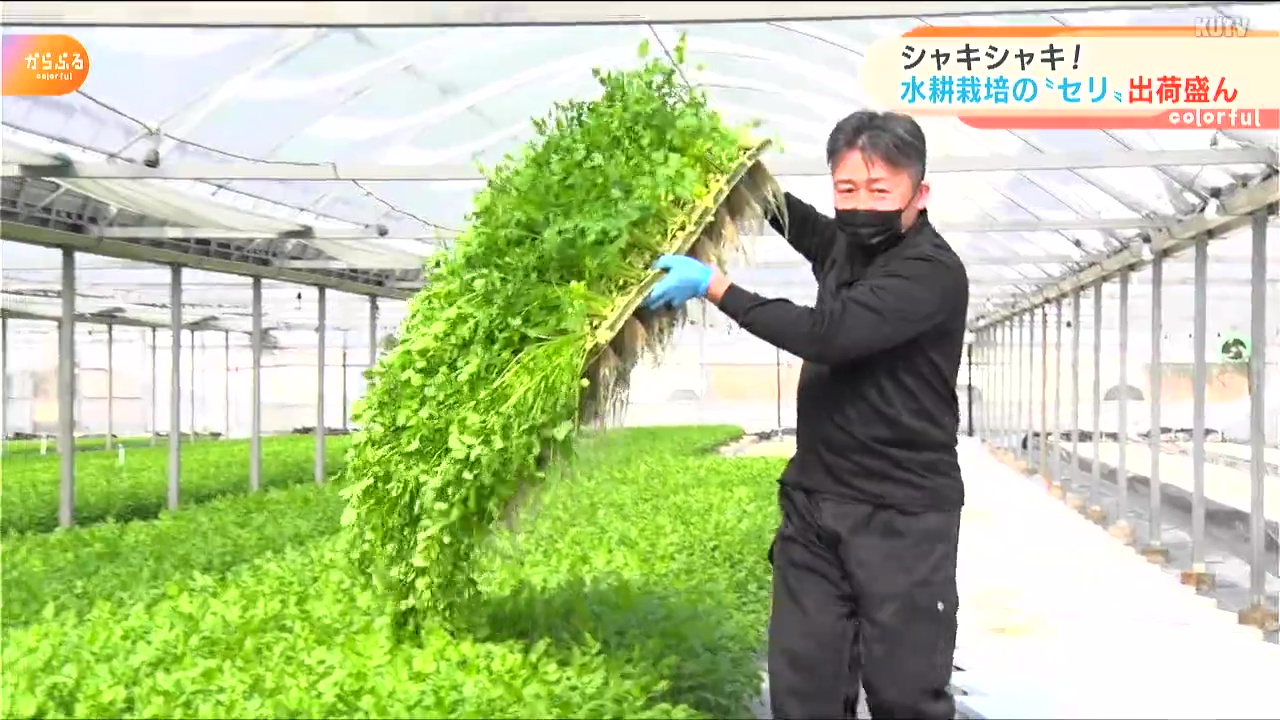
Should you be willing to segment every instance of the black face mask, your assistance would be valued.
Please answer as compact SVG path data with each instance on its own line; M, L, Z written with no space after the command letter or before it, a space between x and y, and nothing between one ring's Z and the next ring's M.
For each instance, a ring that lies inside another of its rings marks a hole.
M902 237L904 233L902 217L905 209L893 210L839 209L835 211L835 219L839 230L855 245L861 247L873 247Z

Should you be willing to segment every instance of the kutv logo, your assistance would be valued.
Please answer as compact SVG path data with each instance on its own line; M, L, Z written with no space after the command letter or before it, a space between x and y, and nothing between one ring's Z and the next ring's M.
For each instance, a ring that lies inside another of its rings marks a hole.
M1219 15L1215 16L1200 17L1195 20L1195 37L1246 37L1249 27L1249 18L1245 17Z

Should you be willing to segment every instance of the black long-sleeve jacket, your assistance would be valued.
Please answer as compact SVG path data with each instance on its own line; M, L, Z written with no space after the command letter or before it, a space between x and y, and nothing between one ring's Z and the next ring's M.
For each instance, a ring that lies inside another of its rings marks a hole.
M818 284L818 300L811 309L783 299L769 299L731 284L717 306L748 332L803 359L797 395L797 450L783 474L781 483L909 512L959 509L965 497L956 450L960 416L956 387L966 331L969 285L964 264L923 213L901 239L872 248L859 248L842 237L834 220L787 193L788 228L775 216L769 222L811 265Z

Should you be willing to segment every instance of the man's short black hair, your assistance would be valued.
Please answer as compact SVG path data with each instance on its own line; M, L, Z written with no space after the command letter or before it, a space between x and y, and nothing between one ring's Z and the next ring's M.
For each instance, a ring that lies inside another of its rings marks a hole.
M866 159L906 171L917 186L923 179L926 167L926 140L922 129L912 117L903 113L860 110L849 115L836 124L829 136L826 151L828 166L833 169L848 153L856 150Z

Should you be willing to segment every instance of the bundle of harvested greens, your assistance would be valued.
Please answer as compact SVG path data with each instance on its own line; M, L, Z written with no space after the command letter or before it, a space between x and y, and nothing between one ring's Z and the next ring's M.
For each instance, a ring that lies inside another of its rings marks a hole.
M738 247L739 227L760 227L766 207L779 208L780 190L758 159L767 143L751 143L745 131L726 127L702 93L682 82L683 38L670 61L652 60L639 69L620 72L593 71L604 92L596 101L558 103L548 118L533 121L538 135L523 151L488 174L488 186L476 196L468 227L449 252L435 255L426 263L427 286L411 300L396 346L384 354L370 374L371 388L354 411L359 425L346 465L348 508L344 516L356 564L399 601L402 621L412 626L425 618L449 628L476 589L470 566L476 547L524 490L538 485L552 460L571 451L575 428L608 412L642 353L660 351L683 314L669 311L653 314L637 309L658 275L649 268L662 253L687 253L709 262L721 262Z

